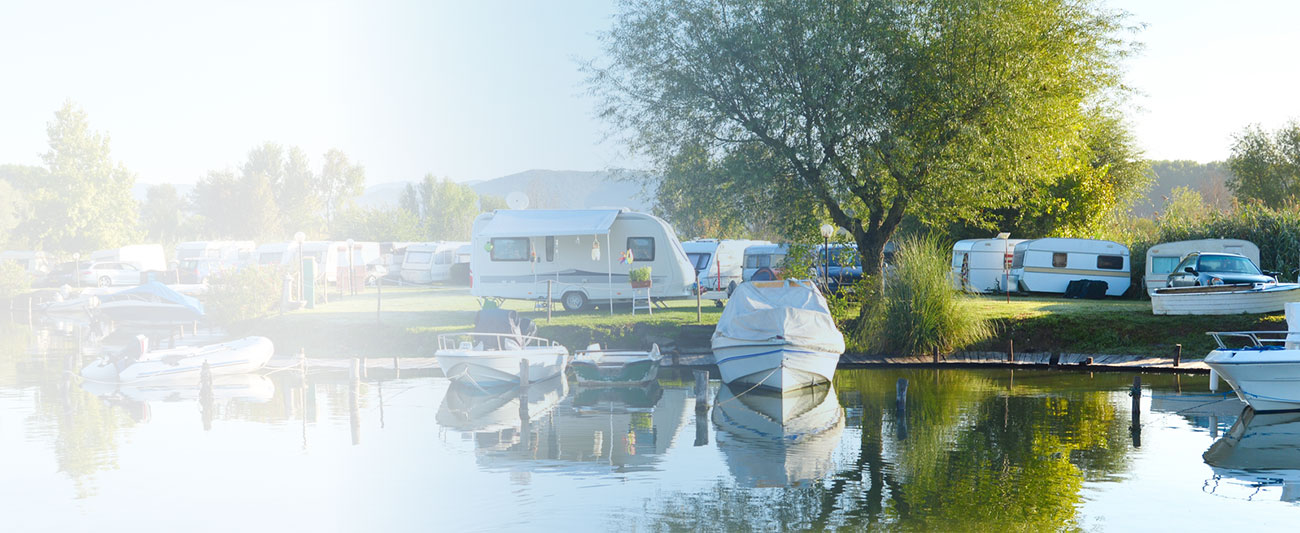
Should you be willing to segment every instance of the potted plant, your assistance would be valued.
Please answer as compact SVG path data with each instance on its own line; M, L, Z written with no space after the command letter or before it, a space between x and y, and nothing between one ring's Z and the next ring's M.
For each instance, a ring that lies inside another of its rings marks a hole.
M629 277L630 283L633 288L647 288L651 286L651 268L648 266L632 269L629 273Z

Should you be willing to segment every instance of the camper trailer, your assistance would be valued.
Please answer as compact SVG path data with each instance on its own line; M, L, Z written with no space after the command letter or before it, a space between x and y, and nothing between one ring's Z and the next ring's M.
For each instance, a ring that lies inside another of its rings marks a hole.
M408 283L425 284L436 282L444 282L450 279L451 267L455 264L461 262L468 262L469 258L460 252L461 248L468 244L463 242L442 241L444 242L418 243L412 244L407 247L401 270L402 280Z
M288 265L292 263L296 256L297 248L297 244L293 242L287 242L283 243L268 243L260 245L256 248L253 254L253 262L259 266L271 266Z
M177 244L175 257L177 266L178 277L182 283L201 283L215 273L235 269L245 265L256 247L252 241L196 241Z
M744 281L759 280L772 280L781 277L779 272L789 250L789 244L763 244L751 246L745 249L744 255L742 276Z
M1016 246L1027 240L1023 239L995 238L991 239L968 239L959 241L953 246L951 269L951 279L955 289L977 293L1003 292L1017 286L1017 279L1010 274Z
M682 246L694 268L698 276L700 290L725 291L730 294L738 284L743 283L744 251L751 246L773 244L767 241L755 240L732 240L699 239L691 241L683 242Z
M1164 243L1150 247L1147 252L1144 279L1145 289L1149 295L1156 289L1166 287L1169 275L1185 256L1194 252L1209 252L1232 253L1247 257L1256 265L1260 265L1260 252L1256 245L1248 241L1236 239L1202 239Z
M1111 241L1063 238L1046 238L1025 241L1016 245L1010 275L1016 278L1021 289L1032 292L1065 294L1070 281L1091 280L1104 281L1107 285L1106 296L1119 296L1125 293L1130 285L1130 262L1129 251L1125 246Z
M353 242L350 254L347 242L336 242L337 270L341 272L347 272L350 268L357 283L373 284L379 277L383 276L386 270L380 244L376 242ZM338 279L347 279L345 274Z
M688 297L694 280L694 270L672 227L657 217L624 209L595 209L591 210L500 210L480 215L474 222L471 265L472 283L471 293L476 296L534 300L546 297L549 279L552 293L569 310L585 309L592 305L632 300L633 293L628 274L633 268L651 267L650 297L658 300Z

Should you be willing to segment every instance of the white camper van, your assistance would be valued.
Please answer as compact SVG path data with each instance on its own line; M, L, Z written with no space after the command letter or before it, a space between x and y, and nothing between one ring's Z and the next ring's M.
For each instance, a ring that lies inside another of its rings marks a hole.
M729 295L743 280L745 250L751 246L764 245L772 245L769 241L753 240L732 240L698 239L681 243L683 248L697 273L701 290L712 291L726 291Z
M1129 251L1125 246L1111 241L1067 238L1045 238L1021 242L1015 247L1011 275L1018 279L1019 285L1024 291L1064 294L1070 281L1081 280L1099 280L1107 283L1106 296L1121 296L1130 286L1130 262Z
M214 273L238 268L247 262L256 247L252 241L194 241L177 244L175 257L177 264L178 275L182 283L199 283L207 279Z
M951 269L951 279L955 289L977 293L1002 292L1017 286L1017 279L1010 272L1016 246L1027 240L1023 239L968 239L959 241L953 246Z
M521 299L546 298L548 280L552 281L552 294L569 310L586 309L590 304L632 300L633 293L629 280L630 269L651 266L650 296L656 300L688 297L694 280L694 270L672 227L657 217L624 209L594 209L590 210L500 210L480 215L474 222L471 267L472 280L471 293L476 296Z
M1150 295L1155 289L1166 287L1168 276L1184 257L1193 252L1214 252L1238 254L1250 258L1255 265L1260 265L1260 253L1258 248L1253 242L1237 239L1201 239L1157 244L1147 250L1144 280L1145 288Z
M742 277L744 281L752 281L758 274L758 280L773 280L779 277L779 271L788 254L789 244L761 244L747 247L744 252Z
M447 281L450 277L451 266L457 263L470 261L465 254L460 253L461 248L469 244L464 242L441 241L428 243L415 243L408 246L402 263L401 272L402 280L408 283L423 284Z

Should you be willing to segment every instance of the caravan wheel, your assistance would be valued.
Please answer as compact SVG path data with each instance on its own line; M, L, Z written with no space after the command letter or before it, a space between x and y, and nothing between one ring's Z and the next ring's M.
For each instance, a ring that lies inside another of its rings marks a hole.
M561 302L566 311L579 311L587 307L588 301L586 295L580 292L573 291L563 294Z

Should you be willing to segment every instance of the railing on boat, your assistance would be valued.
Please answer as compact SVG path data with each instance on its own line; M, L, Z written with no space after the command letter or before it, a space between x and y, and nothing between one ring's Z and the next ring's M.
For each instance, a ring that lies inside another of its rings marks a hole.
M518 349L534 347L562 346L557 342L538 337L517 334L485 333L468 332L438 335L439 350L468 349L487 349L504 350L510 341L515 345L508 349Z
M1270 347L1283 348L1288 339L1288 336L1293 334L1297 335L1297 342L1300 342L1300 331L1295 332L1289 331L1241 331L1239 332L1207 332L1207 334L1213 337L1220 348L1225 349L1231 349L1224 343L1224 337L1246 339L1250 342L1249 347L1255 347L1259 348ZM1276 338L1261 338L1261 336L1276 336Z

